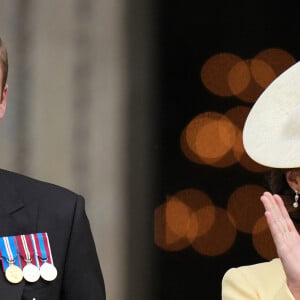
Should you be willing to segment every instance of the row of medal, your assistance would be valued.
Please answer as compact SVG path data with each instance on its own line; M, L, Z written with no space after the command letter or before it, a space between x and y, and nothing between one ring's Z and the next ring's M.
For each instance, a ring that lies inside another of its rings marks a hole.
M57 276L57 270L53 263L53 260L48 235L47 233L34 233L34 234L0 237L0 252L3 270L6 278L9 282L15 284L19 283L24 279L28 282L33 283L37 281L41 278L47 281L53 281Z

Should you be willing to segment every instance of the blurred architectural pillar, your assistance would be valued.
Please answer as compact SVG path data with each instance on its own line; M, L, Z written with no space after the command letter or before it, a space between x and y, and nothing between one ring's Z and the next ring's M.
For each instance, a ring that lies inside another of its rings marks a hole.
M65 1L53 0L49 1L31 0L2 0L0 11L0 34L8 46L10 63L8 105L7 115L0 125L0 167L21 173L64 186L84 195L87 209L95 239L106 283L107 299L114 300L124 299L125 291L127 236L125 183L127 123L127 80L125 76L127 48L124 22L125 0L69 0Z
M145 0L127 0L126 8L128 40L128 77L128 101L127 114L129 119L128 123L127 154L127 170L128 218L129 224L127 262L126 300L150 300L157 299L156 290L156 285L158 281L156 268L157 264L154 254L156 252L153 240L154 234L154 212L158 187L157 183L158 177L156 164L159 160L159 146L154 143L157 138L159 123L158 102L160 95L158 61L158 26L160 22L156 5L158 5L157 1Z

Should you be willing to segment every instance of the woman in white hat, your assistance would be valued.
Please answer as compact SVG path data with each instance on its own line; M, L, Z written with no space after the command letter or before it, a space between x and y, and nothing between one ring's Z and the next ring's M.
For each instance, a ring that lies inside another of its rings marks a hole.
M243 136L244 147L249 156L258 163L275 169L270 176L270 192L266 192L260 197L265 209L265 214L279 257L271 261L254 265L230 269L225 273L222 283L222 300L229 300L258 299L265 300L300 300L300 235L291 218L300 218L300 201L298 193L300 194L300 61L292 66L273 81L258 99L252 108L248 116L244 127Z

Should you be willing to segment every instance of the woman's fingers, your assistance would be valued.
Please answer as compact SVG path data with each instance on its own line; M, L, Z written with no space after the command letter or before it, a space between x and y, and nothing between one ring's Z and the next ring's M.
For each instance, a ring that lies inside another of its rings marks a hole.
M287 211L283 201L279 195L273 195L266 191L261 197L261 200L265 208L265 216L273 238L279 258L280 258L287 277L287 283L292 292L296 290L300 291L300 270L299 266L300 258L300 240L299 235ZM291 287L296 287L292 289Z
M283 239L283 235L284 235L281 229L281 226L278 226L278 222L277 222L273 219L272 214L268 211L266 211L265 214L267 222L271 232L272 237L277 249L279 248L281 244Z
M283 201L279 195L274 195L274 199L277 204L282 216L289 231L297 231L294 225L294 224L291 219L289 213L288 213L286 208L283 202Z
M274 200L272 194L268 192L264 192L262 196L261 195L261 199L265 207L266 211L269 210L271 210L272 206L273 206L275 201Z
M283 234L287 231L291 230L287 217L285 213L285 208L283 204L283 202L281 206L282 199L278 196L274 196L268 192L266 192L261 196L261 200L265 208L267 215L270 214L270 215L267 219L269 225L271 230L275 225L277 233Z

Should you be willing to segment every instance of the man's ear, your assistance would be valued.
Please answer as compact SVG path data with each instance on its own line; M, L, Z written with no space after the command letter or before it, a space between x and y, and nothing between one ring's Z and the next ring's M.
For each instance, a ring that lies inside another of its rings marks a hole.
M300 169L294 169L292 170L288 170L285 174L285 175L287 182L293 191L297 190L300 191Z
M0 109L0 119L2 119L4 117L6 109L7 97L8 85L6 84L4 88L1 96Z

